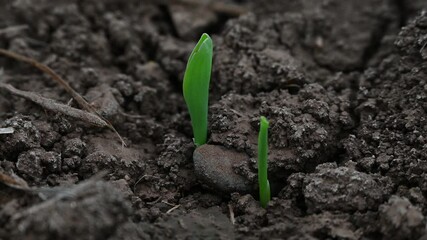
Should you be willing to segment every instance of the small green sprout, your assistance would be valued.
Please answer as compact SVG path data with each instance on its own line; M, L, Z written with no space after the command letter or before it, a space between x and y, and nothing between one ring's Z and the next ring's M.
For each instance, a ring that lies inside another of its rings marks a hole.
M265 117L261 116L259 133L258 140L258 179L259 185L260 201L262 208L266 208L268 203L270 200L270 186L267 175L267 171L268 167L267 168L268 154L268 131L269 123Z
M213 44L211 39L208 34L204 33L193 50L188 60L184 77L183 86L183 94L190 114L193 131L195 145L198 147L206 143L207 139L208 111L209 86L211 74L212 59L213 51Z

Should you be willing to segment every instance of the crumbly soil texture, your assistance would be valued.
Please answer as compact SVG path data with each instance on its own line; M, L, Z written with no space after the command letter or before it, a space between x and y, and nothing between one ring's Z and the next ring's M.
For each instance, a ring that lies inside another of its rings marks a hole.
M124 140L125 146L111 129L92 125L83 119L44 106L0 87L0 239L299 239L427 239L427 11L427 2L423 0L261 0L181 1L119 0L33 0L0 0L0 48L32 58L54 70L104 118L110 122ZM204 163L196 169L193 159L194 146L189 115L182 96L182 81L187 59L202 32L210 33L214 43L214 55L210 94L208 144L198 159ZM77 101L48 75L31 65L0 55L0 86L8 84L15 88L75 109L81 109ZM268 172L273 198L265 209L258 203L257 174L257 139L260 115L269 118L269 161ZM207 180L198 168L213 172Z

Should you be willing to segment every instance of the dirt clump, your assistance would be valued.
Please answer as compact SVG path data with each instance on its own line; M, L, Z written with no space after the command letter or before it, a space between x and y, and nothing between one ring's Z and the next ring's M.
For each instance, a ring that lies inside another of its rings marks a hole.
M382 224L381 231L385 236L389 238L408 239L416 239L420 237L424 233L425 219L420 209L412 205L408 199L396 196L392 196L387 203L379 207L380 215L380 219Z
M69 189L55 197L25 209L12 215L9 223L6 227L10 229L13 238L28 239L32 238L45 239L59 238L62 239L74 239L76 235L82 236L82 239L104 238L110 236L118 226L126 220L130 212L130 206L116 190L110 184L102 182L86 182Z
M304 179L303 188L304 197L308 212L319 212L327 210L334 211L338 209L342 212L351 212L358 211L363 212L368 210L377 209L379 205L384 201L393 190L393 186L389 178L369 175L364 173L359 172L347 167L337 167L336 164L328 164L319 165L314 173L310 174Z

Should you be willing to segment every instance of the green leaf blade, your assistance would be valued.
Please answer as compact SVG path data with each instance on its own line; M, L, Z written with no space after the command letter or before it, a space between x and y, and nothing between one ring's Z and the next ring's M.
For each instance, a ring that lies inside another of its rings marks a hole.
M189 58L184 76L183 89L184 98L190 114L192 124L195 143L198 146L205 144L207 140L208 105L209 95L209 85L210 81L212 64L213 46L211 38L207 34L203 34L199 41L193 50Z
M270 185L268 179L268 162L267 164L268 158L268 133L269 123L265 117L261 115L260 123L260 127L258 139L258 179L259 187L260 201L262 208L266 208L269 201L271 197L270 194Z

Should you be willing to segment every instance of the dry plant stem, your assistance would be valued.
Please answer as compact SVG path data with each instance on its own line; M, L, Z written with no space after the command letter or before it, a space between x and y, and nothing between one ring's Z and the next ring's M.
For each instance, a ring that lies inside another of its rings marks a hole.
M424 49L427 45L427 41L426 41L420 50L420 53L422 53Z
M6 127L8 128L0 128L0 134L13 134L14 132L14 128L10 127Z
M108 127L108 123L103 120L96 115L79 109L74 108L64 104L59 103L51 99L45 98L36 93L19 90L15 88L10 84L0 83L0 89L3 89L14 95L24 98L33 102L43 107L44 108L53 112L58 112L62 114L84 122L86 122L98 127Z
M161 196L159 197L155 200L151 202L147 202L147 205L153 205L160 201L162 197Z
M235 217L233 208L231 204L228 205L228 206L230 218L231 223L234 225L235 223Z
M15 175L10 176L4 173L0 172L0 182L6 185L15 189L24 190L29 190L29 188L28 184L24 180L20 178Z
M124 112L120 110L119 109L119 114L120 114L125 117L131 119L143 119L144 117L145 116L139 115L129 114Z
M88 102L79 94L63 79L55 72L47 66L33 59L4 49L0 49L0 54L18 61L24 62L31 65L45 73L49 75L52 79L58 83L76 100L80 107L96 116L101 120L108 124L104 126L114 131L120 140L123 146L127 146L126 145L123 139L111 123L107 120L98 114Z
M0 29L0 36L3 37L3 36L10 37L10 35L14 35L20 32L21 31L29 29L29 26L27 25L17 25L15 26L11 26L6 28Z
M179 205L177 205L173 207L166 212L166 214L170 214L171 213L175 210L181 206Z
M35 60L21 55L4 49L0 49L0 54L19 61L27 63L35 67L45 73L49 75L54 80L58 83L75 99L82 108L90 112L95 112L95 111L90 105L90 104L85 101L83 97L78 94L74 89L72 89L70 85L50 68L47 66L38 62Z

